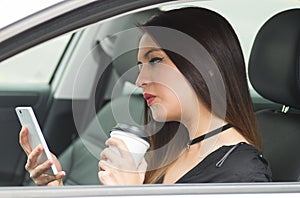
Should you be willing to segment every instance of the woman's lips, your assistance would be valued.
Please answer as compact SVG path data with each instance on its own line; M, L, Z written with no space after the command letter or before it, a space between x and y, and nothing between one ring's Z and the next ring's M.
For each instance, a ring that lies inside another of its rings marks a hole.
M143 95L146 101L147 101L147 105L150 106L153 102L156 96L152 95L153 94L144 93Z

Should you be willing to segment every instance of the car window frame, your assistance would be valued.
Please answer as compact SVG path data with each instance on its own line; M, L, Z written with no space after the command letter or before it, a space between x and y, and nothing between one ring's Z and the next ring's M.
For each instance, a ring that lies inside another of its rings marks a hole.
M30 194L30 196L49 197L58 197L62 196L69 197L106 196L126 196L130 195L135 196L155 196L163 195L165 196L184 195L198 196L199 194L206 195L221 195L225 194L230 195L240 196L240 194L265 195L269 194L270 196L274 193L279 193L282 195L290 195L290 193L295 193L300 196L300 182L290 183L278 182L280 183L267 183L243 184L239 183L225 184L198 184L164 185L160 186L156 185L136 186L126 187L116 186L112 187L100 186L80 186L59 188L55 187L54 188L44 187L40 188L22 187L0 187L0 195L6 196L25 197L24 193ZM100 2L94 2L82 8L82 12L89 11L95 15L91 17L83 20L75 24L65 27L46 28L46 30L51 32L43 37L32 39L30 34L34 33L33 36L42 35L44 31L45 26L54 24L59 18L63 20L65 24L71 20L71 19L78 11L73 11L60 16L47 22L40 24L21 33L1 43L0 46L0 61L5 59L17 53L35 45L70 31L92 24L96 21L104 20L117 14L121 14L127 12L140 8L144 8L158 3L169 2L168 0L156 0L140 1L143 3L134 3L136 0L130 0L130 3L123 5L123 9L118 10L116 7L102 14L97 14L96 12L99 8L103 8L106 6ZM117 1L108 0L105 0L106 3L110 1L111 5L117 5ZM19 46L16 46L15 41L19 40L20 38ZM123 2L128 2L128 0L123 0ZM15 45L16 49L12 49ZM7 49L7 53L1 53L6 51ZM54 191L56 193L49 193Z
M16 54L29 48L58 36L95 23L127 12L128 13L134 10L141 9L145 9L152 5L156 5L160 3L176 1L177 0L137 0L139 1L131 0L119 0L117 4L115 1L107 0L102 0L100 1L94 1L90 2L83 6L62 14L53 18L47 20L34 26L29 28L18 34L8 38L0 42L0 61L1 61ZM5 28L0 31L0 35L3 34L5 35ZM40 16L38 15L31 15L32 19ZM99 12L102 8L106 11ZM10 31L9 29L6 31Z

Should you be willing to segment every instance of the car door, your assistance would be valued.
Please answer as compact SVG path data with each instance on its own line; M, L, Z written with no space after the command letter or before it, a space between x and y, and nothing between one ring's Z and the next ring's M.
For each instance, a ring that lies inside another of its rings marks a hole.
M24 180L24 176L25 172L24 167L26 157L18 143L18 138L21 127L14 110L18 106L32 106L34 110L49 147L52 152L57 155L61 154L64 150L78 134L77 127L74 122L72 105L79 102L82 107L81 115L95 107L89 103L90 89L96 87L101 90L94 100L96 105L101 107L103 103L104 87L97 84L82 85L85 93L81 94L79 98L74 97L73 89L75 85L76 72L80 72L80 63L83 59L90 64L89 72L92 73L91 68L96 68L95 72L96 74L98 69L94 59L100 54L95 49L91 57L86 58L88 52L96 47L95 30L85 31L75 29L121 12L126 8L125 3L123 8L118 10L113 13L102 13L98 16L86 17L92 13L86 11L97 13L98 7L109 4L109 1L78 1L75 3L71 1L59 3L60 7L65 7L64 12L59 7L58 11L53 8L48 12L55 15L43 22L40 22L41 18L46 16L37 14L36 18L32 23L28 23L28 29L24 28L21 23L20 28L11 28L18 32L12 32L8 27L7 34L1 34L0 62L0 124L1 128L0 141L1 148L0 154L6 158L0 166L0 185L4 186L11 185L21 185ZM82 128L88 124L92 116L87 115L82 122ZM133 3L132 6L138 8L154 2ZM71 30L71 32L56 38L52 38ZM81 39L84 38L91 38L91 41ZM75 10L80 6L82 11ZM11 36L8 40L4 38ZM66 12L71 9L73 12ZM61 16L56 16L61 12ZM81 44L80 40L85 40ZM89 73L86 74L90 77Z
M60 86L69 80L63 80L67 64L66 63L70 58L75 47L80 37L81 32L72 32L53 39L49 38L45 38L44 42L36 45L28 46L29 43L39 41L45 34L45 32L57 30L57 26L50 31L48 28L47 31L42 24L41 28L30 29L10 39L1 41L2 57L0 64L0 124L1 128L0 141L1 148L0 154L5 157L0 166L0 186L17 185L22 185L25 177L25 172L24 165L26 161L26 157L18 142L21 126L15 114L15 107L20 106L32 106L49 147L54 154L59 155L72 141L77 132L74 123L72 111L72 99L63 96L64 85ZM65 2L66 11L74 7L73 2ZM23 50L16 50L22 41L25 43ZM4 39L7 34L2 34L0 39ZM83 3L78 2L77 7ZM29 28L32 23L27 23ZM87 4L92 1L86 1Z
M1 123L1 143L7 147L1 146L1 151L7 161L4 166L0 166L2 185L20 185L22 182L22 176L24 172L23 166L25 161L25 157L18 145L18 135L20 128L17 118L14 113L14 107L21 104L33 106L44 131L50 147L58 154L64 149L55 147L55 141L62 141L59 139L71 139L71 135L65 135L65 131L73 131L72 124L66 124L72 121L72 102L69 93L63 92L74 86L61 86L68 83L60 78L70 71L66 67L62 66L69 57L68 54L75 51L74 45L81 41L79 40L83 33L77 32L78 28L83 27L104 19L149 5L159 3L164 1L134 1L121 1L106 0L93 3L63 14L59 17L40 24L35 27L17 35L4 42L0 43L0 60L3 60L39 43L46 41L52 38L70 31L76 31L71 37L56 66L53 72L50 76L50 80L39 84L23 84L15 89L15 85L1 85L1 109L0 113ZM299 185L296 183L278 183L264 184L256 183L254 184L207 184L158 186L128 187L100 187L96 186L84 187L68 187L60 189L54 188L39 188L35 189L23 187L17 188L2 188L0 191L4 196L28 197L33 196L61 197L112 196L158 196L173 196L182 197L188 195L191 197L195 197L199 195L210 197L217 196L222 197L226 196L230 197L247 196L258 197L265 196L269 197L273 196L278 197L282 195L294 196L295 197L299 196ZM264 100L259 96L253 95L254 104L256 109L261 109L273 104L268 101ZM2 136L8 136L11 142L2 139ZM83 102L86 100L77 98L78 102ZM3 128L8 126L8 131ZM66 117L69 121L65 123ZM55 131L55 135L51 133Z
M0 185L7 185L20 184L24 175L24 170L23 165L25 161L25 156L18 143L18 135L21 127L14 111L15 107L20 106L32 106L40 124L42 128L43 128L47 119L49 119L49 111L54 103L53 97L52 80L58 69L59 62L66 49L72 36L68 35L47 42L29 49L6 60L0 63L0 117L0 123L1 129L0 140L1 148L0 154L7 159L3 160L0 166ZM46 134L46 138L51 138L51 133Z

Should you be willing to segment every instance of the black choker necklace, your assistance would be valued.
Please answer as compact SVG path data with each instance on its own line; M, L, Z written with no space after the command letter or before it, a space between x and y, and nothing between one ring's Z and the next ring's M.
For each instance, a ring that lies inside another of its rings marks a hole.
M232 127L232 125L228 123L228 124L225 125L221 127L209 132L198 137L194 139L189 141L187 144L187 148L188 148L192 145L200 142L204 140L205 139L209 138L222 132Z

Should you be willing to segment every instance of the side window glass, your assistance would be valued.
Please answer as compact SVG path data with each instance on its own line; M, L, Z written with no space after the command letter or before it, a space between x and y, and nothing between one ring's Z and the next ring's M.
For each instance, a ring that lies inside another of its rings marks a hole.
M0 62L0 84L4 85L25 84L48 84L52 77L62 55L71 37L71 34L67 34L48 41L29 49L14 56L4 61Z

